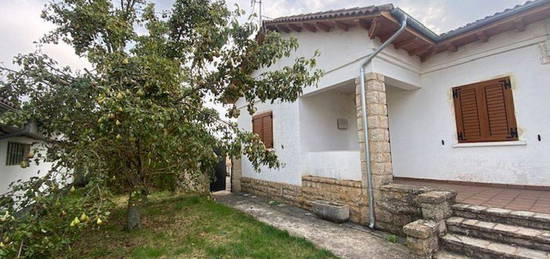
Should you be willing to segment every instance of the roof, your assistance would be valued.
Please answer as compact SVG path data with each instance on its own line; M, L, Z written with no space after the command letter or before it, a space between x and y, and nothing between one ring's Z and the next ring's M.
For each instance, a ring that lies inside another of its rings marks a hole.
M440 38L443 39L449 38L465 32L473 30L490 23L506 18L527 10L543 5L550 4L550 0L536 0L532 1L528 1L523 4L517 5L512 8L509 8L504 10L467 24L460 27L441 34L440 33Z
M391 4L384 4L386 5L374 6L374 5L366 7L358 7L343 9L332 10L319 12L302 14L282 17L264 21L265 24L284 22L293 22L324 19L329 19L341 17L345 17L362 16L377 13L381 11L390 11L395 7Z
M456 51L457 47L479 40L485 41L492 36L513 29L522 30L528 24L550 17L550 0L533 0L506 10L499 12L439 35L434 32L402 10L389 4L374 6L349 8L281 17L263 22L263 27L268 30L274 30L286 32L295 31L299 32L305 30L314 32L321 31L329 31L333 28L347 29L354 26L360 26L368 30L371 38L377 37L384 41L399 28L399 17L408 16L408 29L395 40L394 47L405 49L409 54L419 56L423 59L432 54L447 50Z
M24 137L32 139L39 140L43 139L42 135L38 132L37 125L33 122L29 122L31 123L27 123L24 127L20 128L15 127L11 126L0 125L0 140L17 137Z
M3 97L0 97L0 110L11 109L16 109L17 107L16 105L8 101L8 99Z
M30 123L26 124L23 128L19 128L11 126L4 125L0 125L0 140L15 137L25 137L33 139L40 139L41 137L36 128L36 123ZM16 105L8 101L7 98L0 97L0 114L5 111L17 109Z

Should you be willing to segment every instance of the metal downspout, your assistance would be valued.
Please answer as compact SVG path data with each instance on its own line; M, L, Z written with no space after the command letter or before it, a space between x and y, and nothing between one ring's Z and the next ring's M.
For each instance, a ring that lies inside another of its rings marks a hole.
M369 228L374 228L375 224L374 207L374 199L372 179L372 174L370 158L367 113L366 108L366 104L365 75L365 67L371 62L374 57L386 47L394 41L405 29L407 25L408 15L398 11L393 14L401 17L401 25L398 31L397 31L385 42L370 54L366 59L360 66L360 81L362 116L363 127L364 131L365 145L365 157L367 164L367 182L369 205Z

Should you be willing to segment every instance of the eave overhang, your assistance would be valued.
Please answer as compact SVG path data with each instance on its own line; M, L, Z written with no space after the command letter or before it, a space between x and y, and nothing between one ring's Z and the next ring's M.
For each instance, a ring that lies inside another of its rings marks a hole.
M408 25L405 31L394 41L393 46L397 49L405 50L410 56L418 56L423 61L434 54L445 51L456 51L460 47L476 41L486 42L491 37L500 33L513 30L522 31L527 25L541 20L550 17L550 0L538 0L528 2L492 15L441 35L436 34L402 10L390 4L386 5L346 9L277 18L263 23L263 30L277 31L281 33L300 32L306 31L316 33L322 33L337 30L342 30L346 31L354 27L361 28L367 31L368 35L371 39L377 38L384 43L399 27L398 17L404 15L409 17Z

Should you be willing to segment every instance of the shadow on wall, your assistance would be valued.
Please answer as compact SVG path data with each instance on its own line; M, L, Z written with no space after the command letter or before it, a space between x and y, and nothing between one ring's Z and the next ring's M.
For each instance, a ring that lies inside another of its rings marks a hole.
M307 152L346 150L359 150L357 135L357 126L355 98L355 87L352 85L345 85L329 90L302 97L300 104L300 126L303 150Z

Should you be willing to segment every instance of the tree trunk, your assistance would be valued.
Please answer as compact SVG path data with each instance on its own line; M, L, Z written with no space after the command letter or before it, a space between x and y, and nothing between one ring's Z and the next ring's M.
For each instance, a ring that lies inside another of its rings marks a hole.
M137 229L140 225L140 215L139 206L135 204L130 204L129 202L127 212L127 230L130 231Z
M142 193L140 192L131 192L128 200L127 217L127 230L130 231L134 230L140 227L141 220L140 219L140 210L141 204L143 200Z

